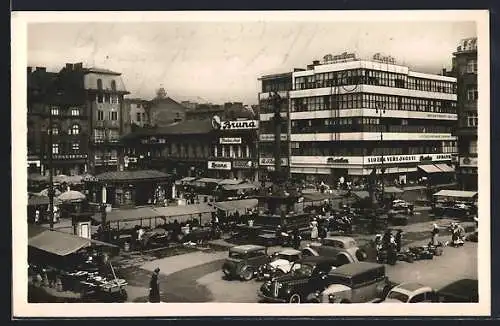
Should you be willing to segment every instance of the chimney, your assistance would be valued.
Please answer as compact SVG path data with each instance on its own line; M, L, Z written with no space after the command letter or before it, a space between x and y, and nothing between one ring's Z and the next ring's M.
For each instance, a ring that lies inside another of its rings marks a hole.
M69 63L66 63L66 70L71 71L73 70L73 64Z
M316 66L320 64L320 61L318 60L314 60L313 63L314 66Z
M36 67L36 71L46 72L46 67Z
M308 65L307 66L307 70L313 70L314 69L314 65L312 64Z
M443 68L442 71L442 75L445 76L447 75L446 68Z
M76 70L82 70L83 68L83 64L84 63L81 62L73 64L73 69Z
M27 67L27 73L30 73L28 74L32 73L32 67Z

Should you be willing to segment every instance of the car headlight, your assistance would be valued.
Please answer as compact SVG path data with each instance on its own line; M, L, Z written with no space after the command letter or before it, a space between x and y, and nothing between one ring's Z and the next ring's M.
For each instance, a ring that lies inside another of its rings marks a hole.
M329 294L328 296L328 300L330 303L334 303L335 302L335 298L334 294Z

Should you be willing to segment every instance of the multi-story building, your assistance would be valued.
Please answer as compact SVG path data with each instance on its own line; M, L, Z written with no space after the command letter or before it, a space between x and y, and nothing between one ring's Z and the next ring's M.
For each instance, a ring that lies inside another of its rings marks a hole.
M471 190L477 190L478 176L477 166L478 162L477 134L478 118L478 109L477 105L478 95L477 62L477 38L469 38L461 41L457 49L453 54L453 66L452 73L457 79L457 102L458 124L455 134L458 142L457 178L462 189Z
M282 100L280 111L283 119L281 129L281 145L282 165L287 168L289 164L290 149L289 134L290 129L289 110L289 93L292 89L292 72L269 75L259 78L262 86L259 95L259 142L258 146L259 166L259 171L261 179L269 179L269 173L274 167L274 153L275 149L274 140L274 124L273 119L274 113L274 109L271 97L274 92L278 93Z
M315 61L304 70L292 72L292 89L289 93L290 103L289 125L290 153L290 170L292 175L312 181L323 180L333 184L341 180L356 182L366 182L368 176L376 174L390 182L406 183L424 179L440 184L455 171L449 165L456 150L456 137L451 134L457 120L456 105L456 78L445 76L414 72L405 66L399 65L390 57L382 57L378 54L371 60L358 60L353 53L338 56L326 55L323 62ZM265 109L261 102L261 121Z
M137 98L125 98L124 101L125 110L124 125L124 134L129 132L138 127L142 128L149 125L149 118L147 110L148 102L145 100Z
M186 119L186 113L187 109L176 101L169 97L165 96L166 97L158 97L148 102L146 110L149 114L149 121L151 126L162 127L168 126L173 123L182 121Z
M32 68L28 67L28 74L27 78L28 84L28 160L29 172L47 174L50 167L49 162L49 154L52 150L52 168L54 174L76 175L85 173L88 169L89 135L89 109L86 103L86 97L83 88L83 78L77 78L73 75L66 74L64 68L60 73L49 72L43 67Z

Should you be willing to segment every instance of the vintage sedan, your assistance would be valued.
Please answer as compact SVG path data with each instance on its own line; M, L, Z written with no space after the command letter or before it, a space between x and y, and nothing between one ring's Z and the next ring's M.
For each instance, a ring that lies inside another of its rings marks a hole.
M270 258L267 253L267 248L259 245L242 245L240 246L236 246L229 249L229 254L224 263L222 269L226 279L231 279L238 278L245 281L251 280L256 274L260 266L261 266L269 262Z
M319 256L334 257L343 264L362 261L366 260L367 256L366 252L359 248L356 242L352 237L342 236L329 236L317 242L313 242L307 245L302 251L304 256Z
M321 291L327 287L330 283L328 276L328 272L340 265L335 258L313 256L311 257L305 257L301 260L293 264L291 268L291 272L287 274L264 283L258 291L258 295L264 302L299 303L304 302L309 294L316 291Z
M293 249L286 249L272 255L269 263L262 265L259 269L259 277L262 279L267 279L281 276L290 272L293 264L301 259L302 255L301 251Z
M428 286L415 282L410 282L408 283L403 283L392 288L387 295L383 303L427 303L436 302L437 298L435 290Z
M319 303L376 303L380 302L386 297L392 286L385 273L385 265L375 263L363 262L357 262L344 265L331 271L328 276L329 280L329 284L324 291L311 293L308 297L308 302Z

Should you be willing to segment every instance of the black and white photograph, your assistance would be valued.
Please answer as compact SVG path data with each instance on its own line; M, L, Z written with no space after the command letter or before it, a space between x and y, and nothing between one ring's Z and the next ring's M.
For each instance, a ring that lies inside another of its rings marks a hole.
M486 315L490 313L489 29L487 11L434 11L215 12L13 12L12 21L13 276L13 311L20 316L42 316L365 315Z

